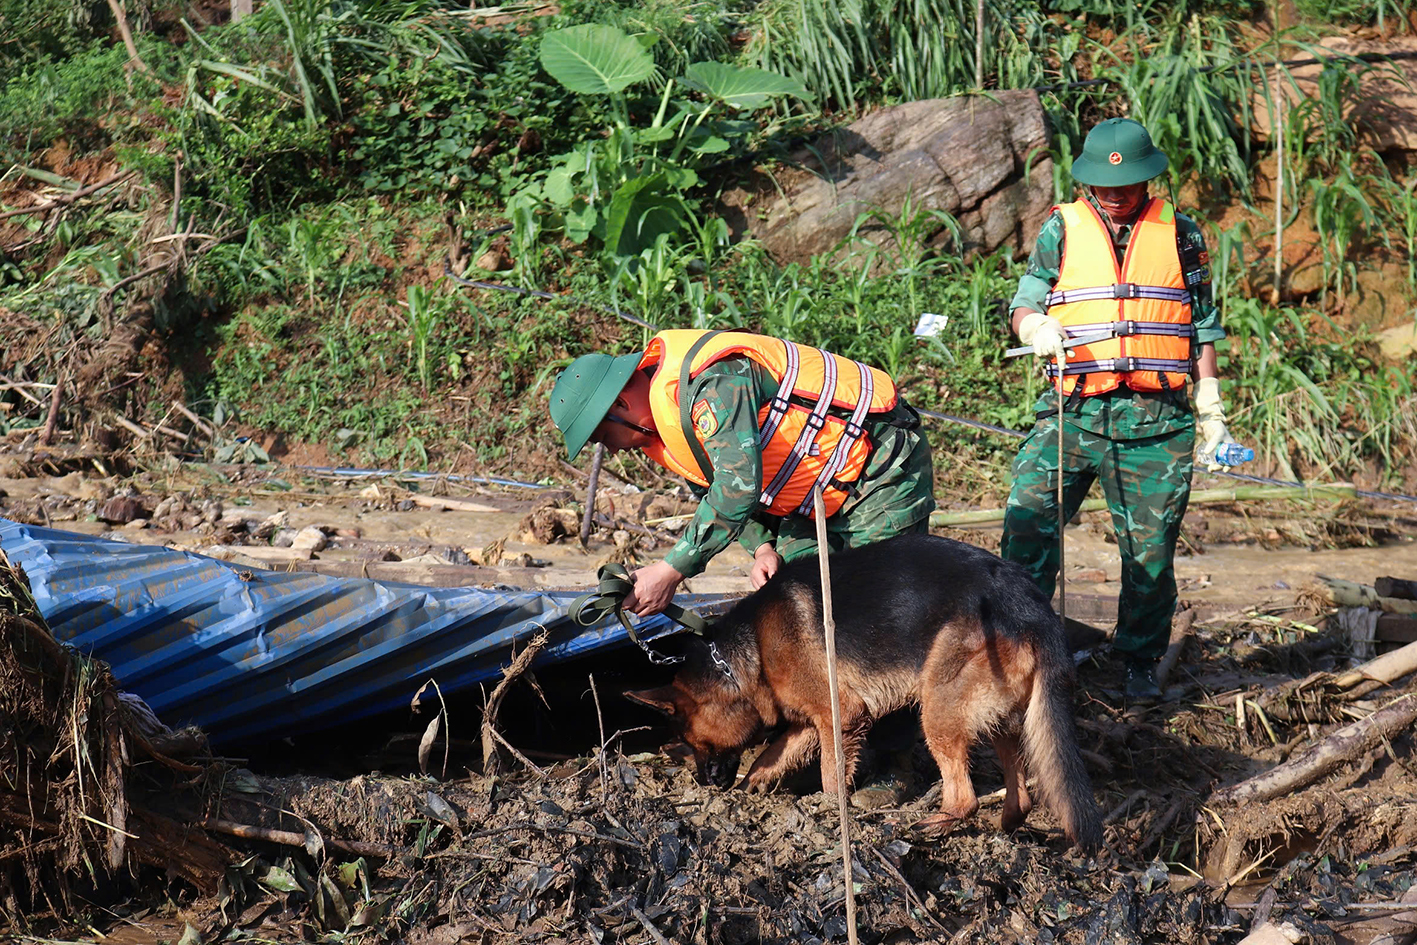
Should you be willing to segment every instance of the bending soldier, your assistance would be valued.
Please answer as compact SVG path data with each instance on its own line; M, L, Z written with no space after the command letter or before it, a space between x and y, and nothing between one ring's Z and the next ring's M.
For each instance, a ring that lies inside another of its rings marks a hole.
M749 578L756 589L783 563L816 553L812 486L821 484L831 551L864 545L906 532L925 532L934 506L931 455L917 415L899 395L891 378L880 370L817 349L741 331L668 330L654 335L644 352L616 357L599 353L580 356L557 377L549 409L573 460L587 442L601 443L613 451L637 449L668 470L687 479L702 502L666 559L635 571L626 609L643 616L661 612L683 579L697 574L735 538L755 557Z

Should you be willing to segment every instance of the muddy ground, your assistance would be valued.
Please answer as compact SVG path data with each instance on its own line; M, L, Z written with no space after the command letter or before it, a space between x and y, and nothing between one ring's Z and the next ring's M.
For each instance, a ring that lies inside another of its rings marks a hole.
M835 803L808 774L786 791L761 797L700 787L653 717L623 702L617 691L664 678L631 650L574 672L595 675L594 703L586 676L545 669L514 682L496 722L508 745L488 771L477 738L480 693L448 701L452 740L432 743L436 777L420 775L417 754L426 719L389 718L213 759L197 752L178 767L133 762L128 803L153 823L184 825L164 865L139 859L101 882L79 865L67 905L9 868L26 858L0 833L0 918L33 935L119 942L394 939L422 942L845 942L845 899ZM1340 686L1343 671L1399 644L1355 645L1336 625L1334 604L1318 574L1368 585L1383 576L1417 579L1417 507L1396 502L1224 504L1192 508L1180 563L1182 651L1160 707L1126 707L1105 637L1114 616L1119 561L1102 514L1086 514L1068 530L1068 614L1104 631L1093 641L1080 634L1078 716L1084 756L1106 824L1104 851L1092 858L1072 853L1046 808L1011 836L998 831L1001 778L991 753L977 752L973 773L983 804L976 818L942 839L919 836L910 825L933 808L934 763L918 743L901 792L870 790L853 796L853 881L862 942L1237 942L1266 920L1309 942L1409 942L1417 939L1417 767L1410 724L1362 745L1331 773L1268 800L1228 803L1216 792L1306 753L1334 732L1414 692L1411 675L1384 685ZM692 504L661 481L643 492L611 478L597 501L597 524L586 550L578 542L584 484L542 489L317 476L288 468L161 464L139 470L110 455L0 453L0 516L88 534L180 547L248 564L445 585L588 586L599 563L655 561ZM744 592L748 555L733 547L688 586L695 593ZM910 746L915 721L907 715L879 726L876 749ZM997 551L998 529L941 532ZM0 802L0 827L19 816ZM190 851L199 833L206 861Z

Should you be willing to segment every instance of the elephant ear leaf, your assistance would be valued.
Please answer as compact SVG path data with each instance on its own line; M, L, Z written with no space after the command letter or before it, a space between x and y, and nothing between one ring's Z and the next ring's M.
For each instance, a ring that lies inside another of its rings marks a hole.
M587 24L550 31L543 37L540 48L540 58L543 68L565 88L579 94L612 94L620 92L630 85L652 78L656 68L653 57L639 41L614 27L597 24Z
M808 94L800 83L774 72L759 68L712 61L691 64L680 82L714 100L736 109L754 110L762 107L774 98L789 95L805 99Z

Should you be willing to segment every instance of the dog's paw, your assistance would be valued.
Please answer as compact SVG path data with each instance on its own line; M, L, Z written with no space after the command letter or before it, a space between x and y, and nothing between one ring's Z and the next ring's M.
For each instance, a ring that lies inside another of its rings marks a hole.
M740 788L748 793L757 794L764 794L771 793L777 786L780 780L776 775L766 774L758 772L751 772L744 778Z

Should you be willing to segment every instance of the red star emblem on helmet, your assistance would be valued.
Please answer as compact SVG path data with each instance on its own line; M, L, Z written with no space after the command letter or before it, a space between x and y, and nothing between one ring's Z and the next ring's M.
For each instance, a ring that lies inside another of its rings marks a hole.
M1123 161L1122 155L1118 152L1114 151L1108 156L1109 163L1113 165L1119 165Z

